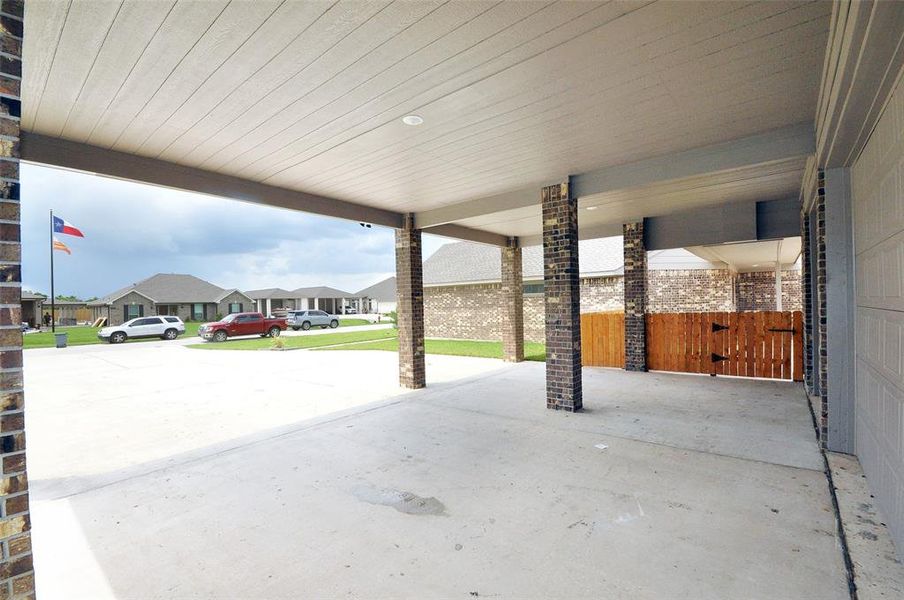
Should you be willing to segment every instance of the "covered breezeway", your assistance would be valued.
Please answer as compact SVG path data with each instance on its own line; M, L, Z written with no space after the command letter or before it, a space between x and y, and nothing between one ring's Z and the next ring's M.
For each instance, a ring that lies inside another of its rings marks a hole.
M805 394L792 384L591 368L584 369L584 414L563 416L543 409L543 364L507 365L497 360L428 356L429 386L414 393L398 390L393 372L395 354L382 352L209 353L182 347L137 345L120 347L86 346L63 356L51 349L28 352L26 368L31 390L28 428L38 591L45 597L70 599L231 597L254 577L254 598L324 597L630 597L790 597L847 598L845 571L835 532L829 492ZM146 372L160 373L154 385L135 392L131 382ZM237 384L228 377L237 369L252 370L260 379ZM104 371L100 382L83 377L85 367ZM137 370L112 365L141 364Z
M25 469L26 397L33 382L24 376L21 332L21 277L20 160L395 229L399 343L397 382L412 393L394 404L187 460L85 490L67 511L104 509L101 518L74 518L83 544L80 574L100 569L115 592L136 582L185 586L186 595L296 595L301 584L318 595L404 593L403 577L417 595L489 593L554 596L663 596L678 585L689 595L740 596L761 585L764 596L847 594L844 537L832 534L833 512L818 463L820 449L859 454L893 539L904 544L904 460L902 350L900 343L904 187L899 176L904 112L904 3L844 0L803 2L287 2L167 1L53 2L0 1L0 338L0 414L3 477L0 492L0 596L31 598L34 586L29 487L42 479ZM816 409L818 446L810 440L806 403L799 385L646 373L646 252L655 249L783 239L800 235L804 252L804 387ZM523 360L522 247L543 245L546 365L508 365L486 379L438 382L425 355L421 237L423 232L479 242L500 248L504 355L513 364ZM620 234L624 240L624 372L582 370L578 240ZM56 541L35 512L37 562L51 565ZM361 460L326 451L344 443ZM321 387L321 401L342 395Z

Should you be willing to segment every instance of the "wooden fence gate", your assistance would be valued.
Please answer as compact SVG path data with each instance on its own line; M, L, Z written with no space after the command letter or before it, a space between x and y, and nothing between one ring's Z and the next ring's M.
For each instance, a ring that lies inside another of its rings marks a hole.
M624 367L624 312L606 312L604 313L587 313L581 315L582 351L582 366L593 366Z
M650 370L657 370L768 378L801 381L803 377L802 311L758 311L754 312L728 312L657 314L647 314L647 365Z

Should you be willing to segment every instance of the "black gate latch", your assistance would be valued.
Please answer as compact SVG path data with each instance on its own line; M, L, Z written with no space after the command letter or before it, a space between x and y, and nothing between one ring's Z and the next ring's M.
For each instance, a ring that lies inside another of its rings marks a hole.
M712 332L716 332L729 329L729 327L725 325L723 325L713 322L712 325Z
M715 363L721 361L728 360L728 357L724 356L715 353L711 353L711 362Z
M796 333L796 330L792 328L791 329L785 328L771 328L766 331L773 332L792 333L792 334Z

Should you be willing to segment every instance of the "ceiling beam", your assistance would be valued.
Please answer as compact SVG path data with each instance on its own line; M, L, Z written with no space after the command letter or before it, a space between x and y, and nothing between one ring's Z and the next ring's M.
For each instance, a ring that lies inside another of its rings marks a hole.
M402 226L403 214L327 197L263 184L253 181L146 157L139 156L38 134L23 132L21 140L21 158L26 161L85 172L98 175L258 204L294 210L325 216L398 228Z
M743 138L621 165L607 167L572 176L573 194L580 198L608 192L638 187L712 173L729 171L755 165L786 160L792 158L811 155L815 152L815 140L812 123L806 122ZM540 188L557 182L551 182L498 195L472 200L415 214L415 225L420 228L428 228L465 219L540 204Z
M508 245L509 237L495 233L466 227L454 224L439 225L423 231L432 235L443 236L490 245L504 247Z

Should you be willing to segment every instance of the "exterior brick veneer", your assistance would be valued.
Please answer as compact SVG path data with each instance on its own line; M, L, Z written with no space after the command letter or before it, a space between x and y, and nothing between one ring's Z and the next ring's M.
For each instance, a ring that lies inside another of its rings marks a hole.
M646 371L646 332L645 323L646 301L647 260L644 238L644 227L643 222L623 224L624 266L625 347L625 371Z
M774 271L739 273L737 277L737 311L750 311L775 310L776 305L775 280L775 275ZM801 271L791 270L782 270L782 311L796 311L802 309L801 290L802 281Z
M821 447L826 448L829 415L828 410L827 375L827 290L825 233L826 235L825 206L825 187L824 172L821 168L817 174L816 223L816 280L815 299L818 312L818 318L815 324L818 357L818 371L815 375L816 389L817 394L820 398L819 435Z
M578 229L577 200L570 195L570 181L561 184L545 187L541 191L543 232L545 318L546 344L546 372L547 408L560 410L577 411L582 408L581 335L580 312L580 285L578 251Z
M503 315L502 324L502 333L503 359L509 362L520 362L524 360L524 325L522 275L522 251L516 239L512 239L507 247L501 249L501 273L502 311Z
M735 276L730 270L698 269L687 270L647 270L646 291L646 313L704 312L734 311L736 306Z
M0 78L3 82L0 94L0 239L0 349L0 459L2 474L0 481L0 598L34 598L34 577L31 549L28 485L26 470L21 319L21 274L19 156L21 56L24 2L3 0L0 7Z
M803 315L804 377L805 387L809 394L814 395L813 366L813 349L812 345L813 333L812 300L812 290L810 216L802 211L801 219L802 257L801 284L801 300Z
M424 321L424 300L422 266L421 231L413 227L413 216L407 215L402 229L395 230L395 240L397 295L397 314L400 384L404 387L412 389L422 388L426 385L425 374Z

